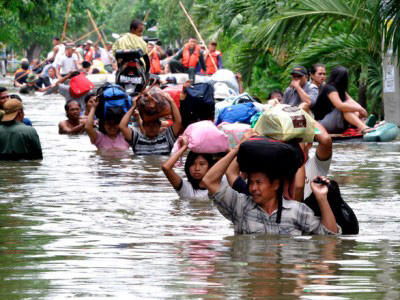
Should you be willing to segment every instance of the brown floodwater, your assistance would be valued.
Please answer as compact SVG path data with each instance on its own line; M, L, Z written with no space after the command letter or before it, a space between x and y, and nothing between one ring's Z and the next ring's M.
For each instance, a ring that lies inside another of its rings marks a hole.
M300 299L400 299L400 142L382 143L357 143L335 144L333 162L329 176L340 183L343 196L356 213L360 223L360 234L356 236L328 237L310 236L297 237L256 235L234 236L232 227L209 201L180 200L161 171L159 166L167 157L136 157L130 152L111 155L99 154L86 135L72 136L59 135L57 125L65 116L62 96L23 96L26 116L30 118L40 137L44 156L43 161L0 162L0 299L63 299L67 298L162 299Z

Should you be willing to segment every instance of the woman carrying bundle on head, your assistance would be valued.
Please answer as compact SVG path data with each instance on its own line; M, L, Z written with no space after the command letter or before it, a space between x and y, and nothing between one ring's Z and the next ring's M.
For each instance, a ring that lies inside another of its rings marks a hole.
M301 147L262 137L257 137L241 143L234 148L223 158L212 167L203 178L203 183L207 188L219 211L232 222L236 233L241 234L258 233L299 235L304 234L341 234L341 228L336 224L336 220L329 205L327 198L328 189L326 185L330 181L325 178L320 178L322 183L313 182L311 186L321 210L321 218L315 216L313 211L305 204L292 200L294 189L293 179L299 167L304 163ZM236 155L241 171L247 173L248 179L249 195L242 194L232 189L229 185L221 184L221 180Z
M88 101L88 103L90 106L90 110L87 121L85 125L85 129L87 133L90 138L91 143L95 145L99 150L107 150L105 151L114 150L121 151L128 150L129 146L119 128L119 124L124 114L124 112L117 113L111 110L106 112L104 118L99 120L99 130L94 129L94 120L96 109L99 103L97 97L93 95Z

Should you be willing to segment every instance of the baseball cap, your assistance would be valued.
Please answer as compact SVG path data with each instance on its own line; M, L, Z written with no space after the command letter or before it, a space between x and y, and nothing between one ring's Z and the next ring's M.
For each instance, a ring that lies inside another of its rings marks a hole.
M293 68L291 72L291 75L296 74L303 76L308 75L307 69L305 67L301 66L297 66Z

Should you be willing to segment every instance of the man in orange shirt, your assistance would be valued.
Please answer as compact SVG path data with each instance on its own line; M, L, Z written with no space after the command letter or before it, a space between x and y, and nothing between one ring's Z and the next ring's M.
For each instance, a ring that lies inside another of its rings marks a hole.
M222 55L220 51L216 50L217 44L217 42L213 41L211 41L208 45L208 50L204 51L204 58L206 66L206 74L208 75L212 75L218 70L216 69L221 69L223 68L222 61ZM213 59L214 63L212 61Z
M158 45L152 42L149 42L147 46L147 52L149 56L150 60L150 73L153 74L160 74L161 72L161 57L165 54L162 48Z

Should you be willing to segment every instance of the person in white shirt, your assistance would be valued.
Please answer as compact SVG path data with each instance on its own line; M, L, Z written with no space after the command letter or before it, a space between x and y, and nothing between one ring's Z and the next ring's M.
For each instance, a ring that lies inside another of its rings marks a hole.
M103 62L105 70L110 73L117 69L116 61L113 55L112 48L112 43L108 42L106 42L106 49L102 48L100 48L100 57L102 62Z
M184 136L180 140L181 148L176 152L162 165L162 169L167 178L176 191L179 196L184 199L208 199L208 191L204 185L201 182L204 176L214 163L214 161L211 154L202 154L191 152L188 155L185 164L185 173L188 179L184 180L172 169L178 160L188 148L188 141Z
M72 44L68 44L65 50L65 54L60 61L60 62L57 66L57 77L60 79L71 72L78 71L80 68L79 61L79 57L75 52L74 54L74 49Z

